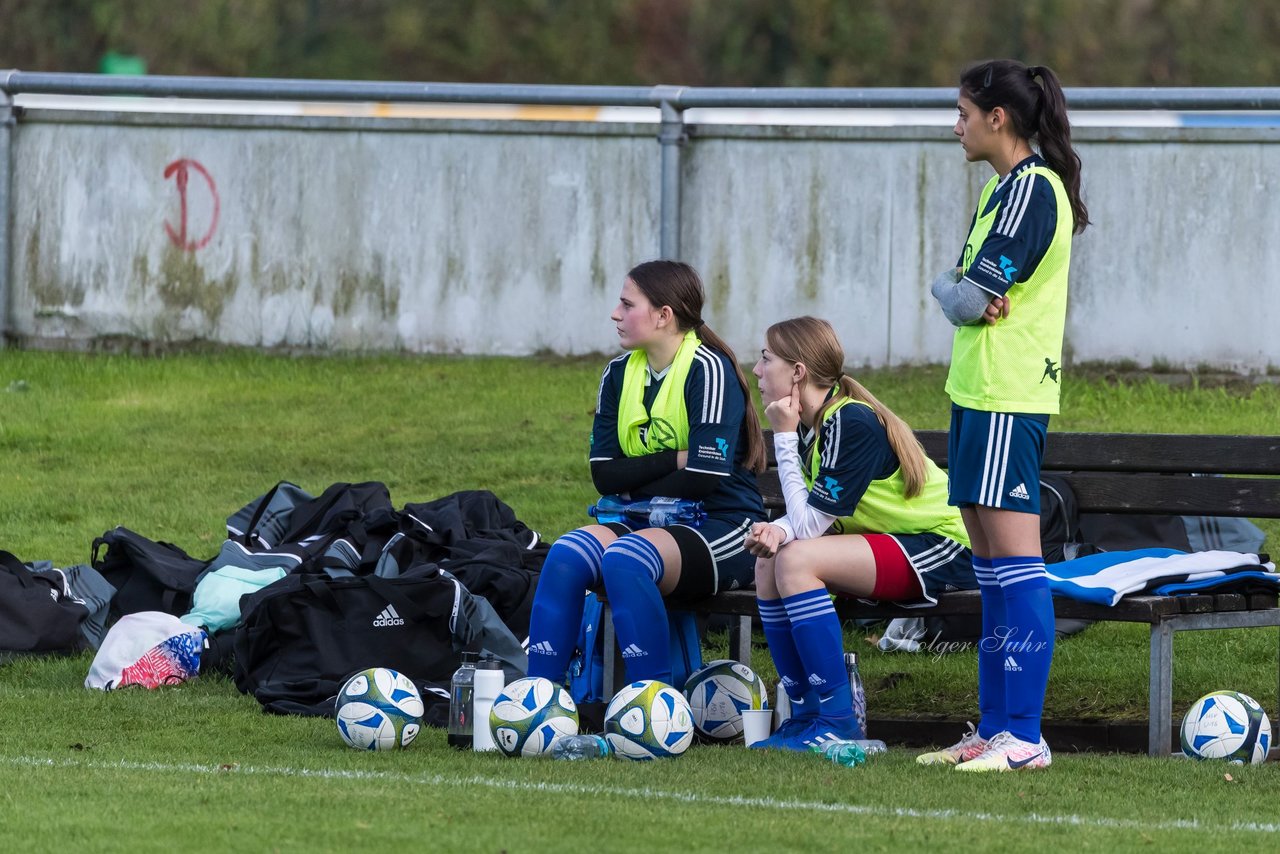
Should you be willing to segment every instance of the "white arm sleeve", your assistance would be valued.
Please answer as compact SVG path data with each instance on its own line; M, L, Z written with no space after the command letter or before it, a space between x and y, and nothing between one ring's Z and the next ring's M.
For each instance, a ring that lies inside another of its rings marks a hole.
M798 434L794 432L786 433L774 432L774 442L780 482L787 512L785 517L774 521L787 535L784 544L795 539L810 539L820 536L826 532L837 517L813 508L807 501L809 492L803 477L798 449Z

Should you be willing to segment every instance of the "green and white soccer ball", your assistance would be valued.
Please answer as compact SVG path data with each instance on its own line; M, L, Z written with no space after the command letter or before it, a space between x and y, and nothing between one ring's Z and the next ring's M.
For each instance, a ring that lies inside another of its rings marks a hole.
M768 709L767 689L762 679L747 665L727 659L713 661L690 676L684 689L697 733L708 741L726 743L741 739L743 730L743 711L751 709Z
M616 756L638 760L677 756L686 751L693 739L694 729L692 714L688 702L681 693L669 685L655 680L641 680L625 686L610 701L605 714L605 737Z
M352 748L364 750L388 750L407 747L420 731L424 706L418 690L410 679L397 671L386 668L370 668L350 677L340 690L335 701L335 712L338 731L344 742Z
M536 756L548 754L557 741L565 737L579 734L579 719L576 706L568 692L547 679L539 677L525 677L512 682L495 698L488 721L495 743L500 751L509 756Z
M1235 764L1257 764L1265 761L1270 748L1272 732L1268 717L1260 705L1249 696L1235 691L1215 691L1197 700L1185 715L1181 725L1180 738L1182 750L1189 757L1197 759L1224 759Z

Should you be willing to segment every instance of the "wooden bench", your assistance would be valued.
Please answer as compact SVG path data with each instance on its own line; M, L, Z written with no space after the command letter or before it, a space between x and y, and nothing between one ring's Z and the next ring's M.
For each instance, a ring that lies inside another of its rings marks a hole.
M1157 434L1049 433L1042 470L1063 473L1077 496L1080 513L1158 514L1268 518L1280 517L1280 436L1230 436ZM1275 594L1175 596L1127 596L1112 608L1059 597L1054 600L1056 617L1147 624L1150 628L1148 751L1151 756L1168 755L1173 744L1172 709L1173 634L1179 631L1233 628L1280 627L1280 612ZM942 595L936 607L924 612L888 604L870 605L847 599L837 600L841 620L936 615L976 615L982 613L978 591L961 591ZM696 612L736 616L730 632L730 652L737 661L750 662L752 618L757 614L753 590L725 592L690 606ZM768 512L777 516L783 506L770 435L766 435L771 467L758 479ZM926 452L945 469L948 437L945 431L917 431ZM611 695L618 663L615 656L605 656L605 693ZM614 648L612 624L607 607L602 630L605 649ZM1187 477L1192 472L1226 477Z

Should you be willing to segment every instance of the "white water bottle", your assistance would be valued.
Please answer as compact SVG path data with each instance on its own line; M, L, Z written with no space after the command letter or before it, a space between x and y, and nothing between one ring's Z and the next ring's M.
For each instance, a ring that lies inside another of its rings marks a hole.
M497 749L490 724L490 714L494 700L505 686L505 675L500 662L491 655L487 655L476 664L473 695L473 751L492 751Z

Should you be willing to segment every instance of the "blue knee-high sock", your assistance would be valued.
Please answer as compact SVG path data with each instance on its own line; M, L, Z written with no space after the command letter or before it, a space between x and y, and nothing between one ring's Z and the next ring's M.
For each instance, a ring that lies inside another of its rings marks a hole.
M807 677L807 672L797 650L790 621L782 600L766 600L757 598L757 603L765 638L780 678L791 704L791 716L798 719L817 716L819 703L817 693L810 688Z
M529 657L528 675L546 678L557 684L564 682L569 661L574 651L583 614L585 591L600 582L600 566L604 548L595 537L581 530L576 530L559 537L548 552L543 565L531 610L528 653Z
M660 552L651 542L639 536L627 535L615 541L605 550L602 562L602 573L614 621L616 634L624 661L628 680L654 679L670 684L672 679L669 645L669 624L663 599L658 587L665 571Z
M853 716L852 695L843 658L843 640L839 620L829 595L824 588L814 590L783 598L782 602L792 626L792 634L799 657L803 664L807 682L817 693L819 700L819 714L828 718L844 718Z
M1005 598L989 558L974 556L972 562L980 590L982 609L982 635L978 651L978 687L980 714L978 734L986 740L1008 728L1006 700L1004 661L1000 637L1007 625Z
M1008 729L1016 738L1036 744L1041 738L1040 723L1055 641L1054 608L1043 561L1039 556L994 559L993 567L1005 596L1009 634L1002 646L1004 664Z

